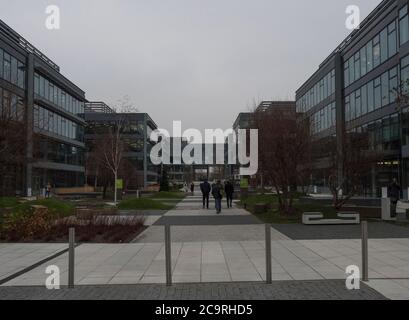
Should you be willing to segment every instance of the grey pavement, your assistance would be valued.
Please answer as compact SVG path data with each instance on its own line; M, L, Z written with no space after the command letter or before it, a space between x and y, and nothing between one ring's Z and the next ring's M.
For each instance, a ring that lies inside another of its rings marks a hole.
M208 242L194 242L172 243L172 275L175 283L265 281L265 241L226 241ZM111 284L165 284L165 252L163 243L136 243L134 244L83 244L76 249L76 284L81 285L96 284L100 285ZM272 272L273 280L346 280L346 268L351 265L361 266L361 257L360 240L278 240L272 241ZM372 281L386 279L399 282L400 279L409 279L409 239L375 239L369 241L369 276ZM46 277L45 270L48 265L57 265L61 272L61 284L67 284L67 254L64 254L4 284L4 286L23 286L44 284ZM409 289L403 286L400 295L405 296Z
M171 227L171 237L173 242L203 242L226 241L252 241L263 240L265 237L265 229L264 225L256 224L251 224L249 225L243 224L237 225L216 225L212 226L206 225L174 226ZM164 226L158 225L153 225L140 234L134 241L134 243L164 243ZM271 229L272 239L277 240L285 240L289 238L274 229Z
M323 226L317 225L287 224L273 224L272 227L278 231L284 234L291 239L295 240L324 239L361 239L361 225L327 225ZM409 227L400 226L385 222L370 222L368 225L368 232L369 238L376 239L390 239L409 238Z
M189 209L173 210L165 214L163 218L190 221L192 225L172 226L172 277L175 284L195 283L195 289L199 284L213 283L216 291L220 288L216 282L231 283L232 288L241 288L242 282L257 282L256 289L265 279L265 253L264 224L248 224L224 225L207 225L202 223L215 218L211 212L203 212L201 208ZM165 283L165 271L164 226L152 225L130 244L83 244L76 249L75 282L77 286L84 286L84 292L97 293L89 285L109 285L113 287L102 287L101 294L113 295L118 285L154 285L146 287L161 291L161 285ZM295 288L299 285L311 291L311 297L320 297L317 292L322 284L324 292L336 283L345 288L346 268L352 265L361 266L361 243L359 239L314 239L294 240L272 227L272 276L274 281L287 281L282 288ZM409 299L409 262L409 238L369 239L369 273L370 281L368 285L387 297L394 299ZM13 257L12 252L19 249L17 245L3 244L4 254L0 256L0 274L10 274L13 270L11 260L18 259L14 265L27 266L46 256L51 249L48 244L32 244L22 245L21 256ZM3 287L40 286L44 285L46 277L45 270L48 265L57 265L61 270L61 285L67 285L68 271L67 254L63 254L4 284ZM220 215L220 219L249 219L254 217L240 209L234 208ZM33 256L31 248L43 252ZM117 294L121 296L122 289L117 289ZM304 296L301 290L298 297ZM304 282L308 280L318 280L313 282ZM217 297L224 297L221 292Z
M233 208L227 209L224 201L222 213L217 215L214 209L214 204L212 200L210 203L210 210L202 209L202 198L199 194L192 196L188 196L176 205L174 209L169 211L154 222L152 226L139 235L133 242L136 243L155 243L164 241L164 231L163 226L167 223L172 224L172 241L179 242L231 241L251 241L264 239L264 227L258 219L247 211L237 207L235 204ZM272 238L276 240L284 240L289 238L272 228Z
M67 248L67 245L63 244L26 244L0 243L0 280L5 278L30 266Z
M242 225L261 224L261 221L256 218L256 217L248 215L226 216L228 215L222 216L186 216L182 217L178 216L169 216L165 215L158 220L154 225L163 225L167 224L183 226L202 225L216 226L219 225Z
M331 280L329 281L279 281L269 285L257 283L228 283L206 284L180 284L169 287L162 285L121 285L99 286L78 286L73 289L62 288L58 290L48 290L43 287L0 287L0 300L85 300L185 300L308 300L385 300L386 298L373 289L362 283L360 290L347 291L344 281Z

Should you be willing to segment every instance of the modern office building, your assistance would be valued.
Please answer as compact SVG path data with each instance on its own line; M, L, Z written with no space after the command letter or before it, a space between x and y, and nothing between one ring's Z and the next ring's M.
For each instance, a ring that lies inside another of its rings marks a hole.
M285 117L296 118L296 101L261 101L255 110L256 113L266 113L266 116L271 118L271 121L274 121L275 116L279 115ZM240 113L236 119L233 125L233 129L236 135L239 129L256 129L255 119L255 115L252 113L246 112L248 113ZM227 178L239 180L240 165L228 165L226 168ZM258 151L262 153L262 148ZM259 145L259 149L263 147Z
M103 102L87 102L85 108L85 120L87 124L85 138L88 149L92 148L93 144L97 139L98 134L103 134L107 132L107 127L112 126L121 121L123 137L126 143L124 158L124 163L129 166L126 176L120 176L125 182L125 187L129 190L140 190L159 183L160 166L153 165L150 158L151 149L154 144L150 140L150 136L153 130L157 129L157 126L147 113L116 113ZM88 176L87 183L93 185L96 177Z
M60 68L52 61L6 24L0 20L0 109L2 113L11 113L11 117L21 124L21 129L26 137L20 142L25 145L24 164L20 167L11 165L6 175L1 177L3 184L8 187L7 194L34 195L41 193L43 188L49 183L58 188L84 186L84 130L85 126L84 115L85 92L78 87L60 73Z
M403 99L396 99L408 92L409 66L409 21L407 0L384 0L376 8L361 24L359 29L353 32L320 64L319 68L296 92L297 110L303 120L310 122L311 131L316 147L313 178L312 184L326 187L326 169L330 166L327 146L336 145L338 155L343 155L346 139L358 136L366 141L366 151L376 152L381 155L381 159L372 165L362 183L363 194L370 196L379 196L382 188L389 184L393 178L398 178L404 188L409 187L409 110ZM342 163L338 162L339 173L343 171Z

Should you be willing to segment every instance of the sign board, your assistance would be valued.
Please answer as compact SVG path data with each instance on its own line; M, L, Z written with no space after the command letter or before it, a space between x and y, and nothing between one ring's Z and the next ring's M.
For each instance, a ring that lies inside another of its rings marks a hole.
M240 188L245 189L247 189L249 187L249 183L247 178L242 178L240 181Z
M117 179L116 182L116 188L119 189L123 189L123 180L121 179Z

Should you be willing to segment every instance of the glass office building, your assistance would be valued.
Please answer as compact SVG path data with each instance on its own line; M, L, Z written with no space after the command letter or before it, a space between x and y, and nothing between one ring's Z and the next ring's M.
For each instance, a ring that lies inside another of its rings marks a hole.
M361 24L360 29L353 32L320 64L319 69L296 91L297 111L301 116L302 121L309 121L314 144L314 170L311 183L324 188L327 186L328 172L330 165L329 146L336 146L338 154L343 154L346 139L357 136L365 142L365 151L377 152L381 159L373 163L362 182L362 192L367 196L380 196L382 187L386 186L396 177L404 188L409 187L409 105L402 99L396 99L409 93L409 33L408 0L385 0L380 3ZM342 164L338 163L339 170L343 171Z
M43 188L49 183L58 188L70 188L84 185L84 152L85 148L84 139L84 130L85 126L84 113L85 93L69 80L62 75L58 66L6 24L0 20L0 110L3 116L7 113L11 113L11 118L20 123L25 136L21 141L25 146L23 166L10 167L9 173L1 179L3 184L7 186L7 194L37 195L43 192Z
M98 140L98 135L107 134L109 126L114 126L121 122L122 134L125 144L124 160L119 173L127 190L139 190L159 183L160 166L153 165L150 158L150 153L154 144L150 139L151 132L157 129L157 126L147 113L116 113L103 102L88 102L85 108L85 119L87 124L85 136L88 151L91 152ZM95 184L95 178L88 172L88 182L91 186ZM123 169L122 166L129 166Z

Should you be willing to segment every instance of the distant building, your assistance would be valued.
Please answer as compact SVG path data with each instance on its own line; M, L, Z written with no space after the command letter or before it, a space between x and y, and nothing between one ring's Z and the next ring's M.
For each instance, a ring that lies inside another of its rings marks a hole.
M160 170L160 166L153 165L150 159L150 152L153 144L150 140L150 136L153 130L157 129L157 126L147 113L116 113L103 102L88 102L85 108L85 119L87 123L85 138L88 148L92 148L98 134L106 132L106 128L123 119L125 123L123 132L126 143L126 150L124 158L131 168L128 168L128 175L119 177L126 180L126 187L131 190L141 189L158 184ZM95 182L95 177L89 176L87 182L92 186Z

